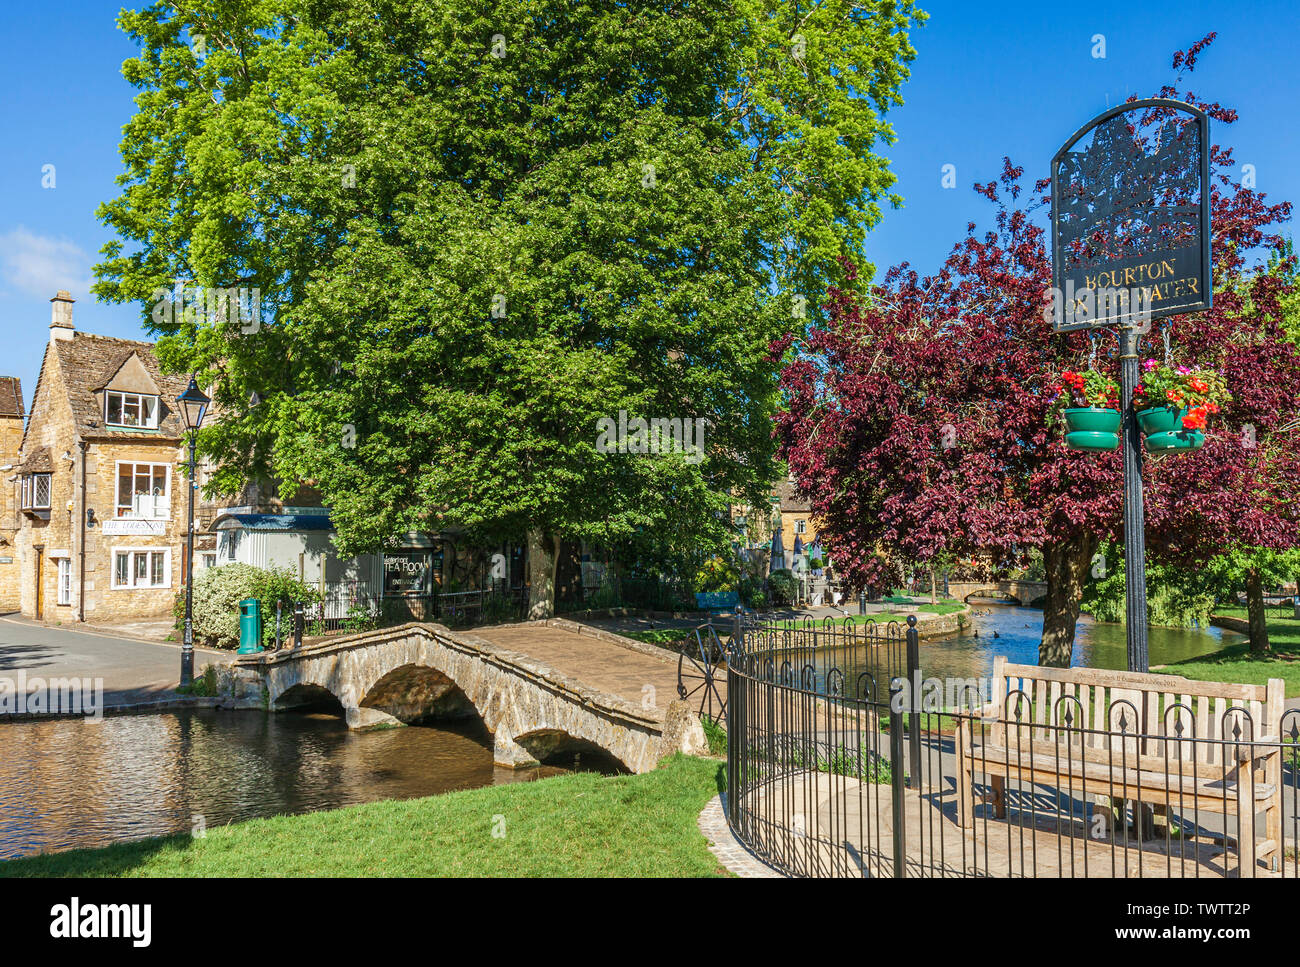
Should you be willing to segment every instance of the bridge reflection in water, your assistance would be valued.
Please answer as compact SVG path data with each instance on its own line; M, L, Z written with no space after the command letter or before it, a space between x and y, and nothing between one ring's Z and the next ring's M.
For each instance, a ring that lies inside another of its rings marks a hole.
M0 759L0 859L72 848L96 847L149 836L190 833L198 822L209 828L260 817L320 810L386 799L404 799L552 776L576 769L610 774L620 767L603 755L583 755L530 769L503 769L492 765L492 737L475 718L420 727L364 732L349 730L338 714L296 713L269 715L240 711L184 710L172 713L107 717L97 723L68 719L3 723L5 754Z

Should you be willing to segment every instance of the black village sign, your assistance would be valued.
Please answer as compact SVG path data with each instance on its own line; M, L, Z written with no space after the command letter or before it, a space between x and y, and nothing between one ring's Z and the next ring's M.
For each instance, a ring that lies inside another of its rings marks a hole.
M1147 332L1150 320L1167 315L1209 309L1212 297L1208 117L1202 110L1177 100L1159 98L1133 101L1102 113L1076 132L1056 154L1051 163L1053 290L1051 296L1054 328L1059 332L1105 326L1132 326Z

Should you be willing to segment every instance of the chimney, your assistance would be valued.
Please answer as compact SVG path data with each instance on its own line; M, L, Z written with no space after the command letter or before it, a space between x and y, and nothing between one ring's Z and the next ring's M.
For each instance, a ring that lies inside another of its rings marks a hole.
M72 340L75 330L72 320L72 308L74 301L67 290L59 290L51 300L52 306L52 320L50 325L51 335L51 341L66 340Z

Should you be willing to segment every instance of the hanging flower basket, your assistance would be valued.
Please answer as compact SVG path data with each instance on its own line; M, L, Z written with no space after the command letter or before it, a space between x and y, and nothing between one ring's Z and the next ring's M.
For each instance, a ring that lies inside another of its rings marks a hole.
M1120 439L1118 432L1096 431L1073 431L1067 433L1065 438L1066 446L1073 450L1099 452L1112 451L1118 447Z
M1196 450L1203 446L1205 441L1204 431L1209 417L1232 399L1221 375L1215 371L1163 364L1148 358L1142 365L1143 372L1142 381L1134 390L1134 405L1140 428L1146 436L1145 446L1149 452L1158 453Z
M1143 409L1139 409L1136 414L1142 433L1148 435L1173 431L1183 429L1183 419L1189 411L1185 408L1173 406L1154 406Z
M1146 449L1152 453L1161 453L1173 451L1185 451L1198 449L1204 445L1205 439L1204 433L1198 430L1179 429L1179 430L1157 432L1147 435L1145 442Z
M1051 411L1060 413L1066 424L1065 444L1072 450L1102 452L1114 450L1119 444L1119 431L1123 420L1118 401L1119 389L1114 380L1095 370L1090 370L1085 373L1062 372L1058 398Z
M1122 421L1122 413L1117 409L1090 406L1088 407L1072 407L1064 410L1063 415L1069 431L1083 431L1109 433L1119 433Z

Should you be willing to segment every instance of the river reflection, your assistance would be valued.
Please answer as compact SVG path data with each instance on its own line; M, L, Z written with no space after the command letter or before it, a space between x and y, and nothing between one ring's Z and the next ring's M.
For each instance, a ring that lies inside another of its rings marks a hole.
M970 630L962 634L943 638L921 639L920 654L923 673L928 677L968 677L990 675L995 655L1004 655L1012 663L1037 665L1044 613L1037 609L976 603L971 606L982 613L973 614ZM1243 639L1243 635L1211 627L1200 629L1178 629L1150 627L1148 637L1149 659L1151 665L1167 664L1212 652ZM1127 668L1126 628L1122 625L1097 623L1084 615L1078 622L1071 665L1122 670Z
M194 710L166 714L106 717L98 723L69 719L0 724L0 859L191 830L201 820L208 828L250 818L304 812L378 800L411 798L508 782L525 781L567 771L551 766L519 771L495 768L490 736L479 721L361 733L350 732L338 717L324 714L275 714Z
M919 657L922 677L938 679L969 679L990 677L995 656L1004 656L1012 663L1037 665L1043 618L1042 610L978 602L963 634L920 640ZM903 635L905 625L899 621L894 638L887 638L882 627L879 647L865 648L835 633L817 641L816 652L797 650L814 642L811 635L798 635L783 644L796 648L773 657L770 668L760 662L760 670L795 684L816 682L817 688L852 696L875 696L884 701L891 678L904 672L906 657ZM1202 629L1151 628L1148 637L1150 665L1157 666L1203 655L1245 638L1240 634L1211 627ZM1126 632L1123 625L1097 623L1084 616L1078 622L1071 665L1122 670L1127 668Z

